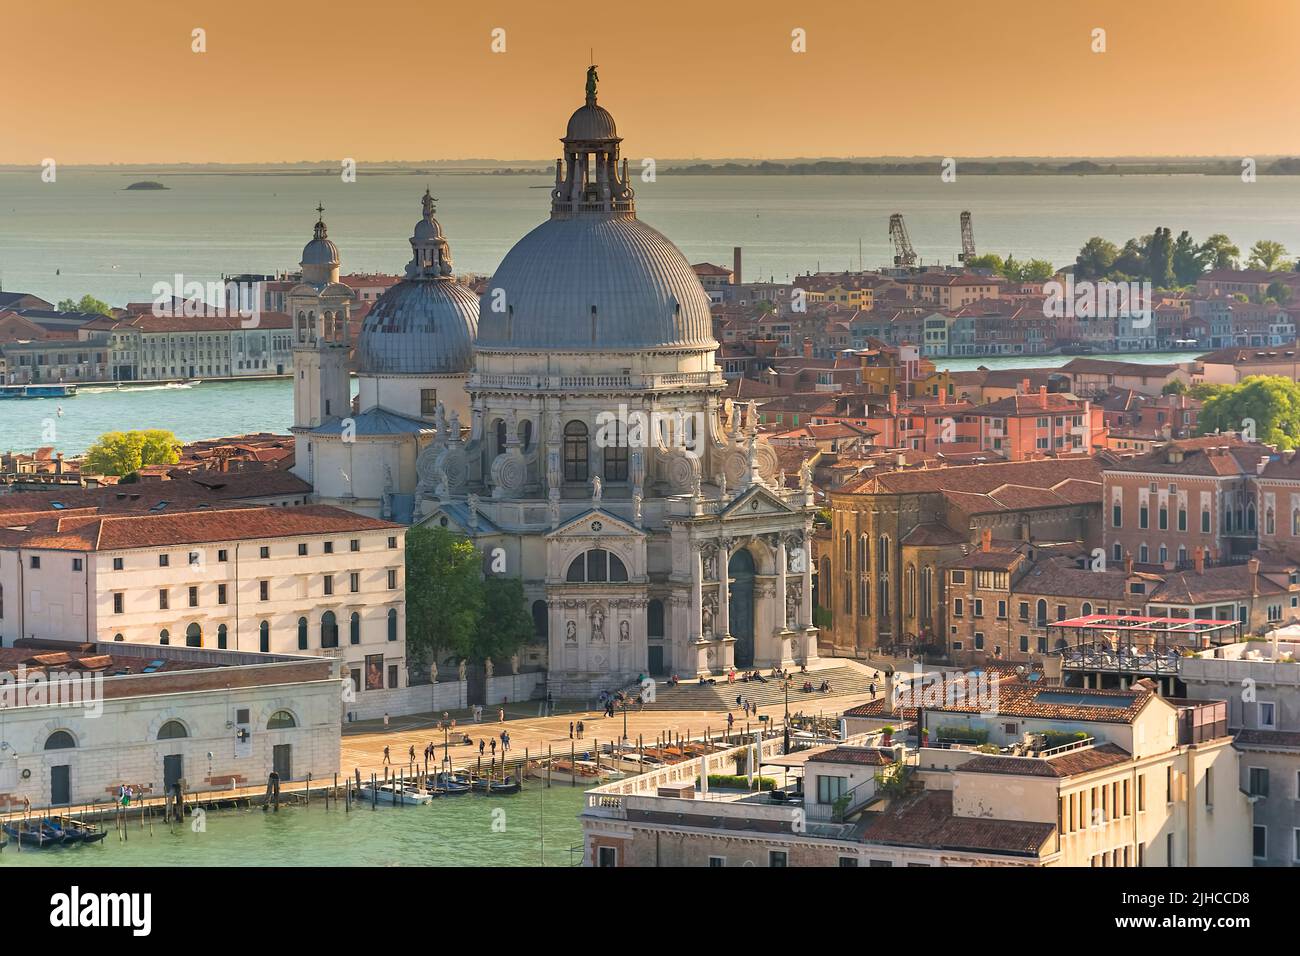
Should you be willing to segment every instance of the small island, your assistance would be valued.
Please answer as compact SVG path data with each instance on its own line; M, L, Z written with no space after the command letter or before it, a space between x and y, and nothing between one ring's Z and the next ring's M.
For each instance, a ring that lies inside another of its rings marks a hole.
M125 187L126 190L166 190L170 188L156 181L138 181Z

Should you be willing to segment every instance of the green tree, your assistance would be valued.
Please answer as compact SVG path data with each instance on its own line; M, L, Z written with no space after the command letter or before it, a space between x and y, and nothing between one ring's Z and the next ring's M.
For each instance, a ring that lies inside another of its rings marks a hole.
M1075 272L1076 279L1097 279L1105 277L1113 267L1119 251L1113 243L1101 237L1091 237L1082 247L1076 259Z
M105 303L87 294L75 302L72 298L61 300L56 304L59 311L72 312L95 313L107 316L112 316L112 308Z
M1241 255L1240 250L1225 234L1212 234L1202 245L1201 250L1203 258L1209 268L1217 270L1236 269Z
M1147 242L1145 249L1146 276L1155 289L1168 289L1173 281L1173 258L1174 244L1170 229L1166 227L1157 227Z
M1003 268L1004 264L1001 256L994 253L988 253L977 257L964 263L967 268L979 270L988 270L997 274L1003 274Z
M1187 393L1187 386L1181 379L1174 379L1166 384L1161 391L1161 395L1181 395Z
M1129 239L1120 251L1113 264L1110 276L1117 278L1140 279L1148 276L1148 268L1146 258L1146 250L1152 237L1146 235L1140 239Z
M469 656L472 660L481 661L490 657L499 659L508 658L534 637L534 628L531 616L525 607L525 599L522 582L519 578L490 575L482 581L483 609L476 631L474 643Z
M472 651L483 608L481 554L468 539L441 527L415 526L406 534L406 575L407 645L408 657L423 663L446 654L468 657Z
M1248 268L1270 271L1279 270L1290 270L1291 264L1284 261L1287 254L1286 250L1282 243L1271 240L1261 239L1252 246L1247 263Z
M1032 259L1018 265L1014 275L1007 275L1007 278L1021 282L1039 282L1047 280L1055 274L1055 269L1050 261L1039 259Z
M1189 232L1184 229L1174 242L1172 254L1172 268L1175 281L1181 286L1192 285L1203 274L1208 256L1203 245L1198 246L1192 239Z
M144 466L160 464L173 464L179 460L181 443L171 431L158 429L117 431L105 433L98 438L87 451L83 463L83 470L90 473L123 477L135 474Z
M1273 282L1268 285L1265 292L1265 298L1284 306L1292 297L1292 290L1290 286L1281 282Z
M1300 384L1284 376L1249 376L1236 385L1222 386L1206 399L1198 417L1198 433L1205 434L1217 431L1246 432L1245 436L1266 444L1288 449L1300 447Z

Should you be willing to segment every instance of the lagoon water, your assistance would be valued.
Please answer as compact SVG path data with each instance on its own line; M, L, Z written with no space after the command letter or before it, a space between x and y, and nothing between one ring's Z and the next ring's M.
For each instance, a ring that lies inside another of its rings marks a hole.
M294 269L321 202L331 237L340 247L344 271L399 272L409 258L409 238L426 184L433 190L458 270L490 274L513 243L548 215L550 178L541 175L371 174L361 165L356 182L343 184L340 176L95 170L62 166L54 183L42 183L39 169L0 172L0 282L5 290L31 292L53 301L89 293L113 305L149 300L154 281L171 281L175 273L205 283L226 274ZM688 176L662 172L655 182L636 182L639 215L677 243L689 260L730 265L733 246L743 246L745 276L783 279L808 270L856 268L860 257L867 268L893 261L887 221L893 211L905 214L913 244L924 262L954 263L959 249L959 212L972 210L978 250L1071 264L1081 244L1095 234L1119 243L1163 225L1199 238L1224 232L1244 251L1259 238L1272 238L1300 254L1300 177L1264 177L1248 185L1231 176L962 176L959 166L956 182L944 183L936 176ZM141 179L157 180L170 188L158 191L125 191L124 186Z
M409 237L426 183L433 189L459 271L492 272L511 245L548 214L548 178L522 175L367 175L363 165L354 184L334 176L59 169L56 183L42 183L38 171L0 171L0 288L30 292L54 301L89 293L114 305L150 300L154 281L171 281L176 272L205 284L225 274L293 269L311 230L317 203L323 201L331 238L339 245L345 271L400 272L409 257ZM1264 177L1250 185L1234 177L1168 176L961 176L954 183L918 176L659 176L657 182L637 184L639 214L674 240L690 260L730 264L732 246L744 246L744 275L787 277L806 270L857 267L860 240L864 265L877 267L893 256L886 229L890 212L904 211L914 245L924 261L953 262L959 245L958 212L972 210L978 249L1069 263L1085 239L1099 233L1119 242L1163 224L1202 237L1224 231L1244 250L1258 238L1274 238L1300 254L1300 177ZM166 427L185 440L257 431L286 432L292 417L291 384L285 381L206 383L191 389L84 390L77 398L0 402L0 448L27 451L42 446L79 454L103 431L125 427ZM1064 363L1063 357L951 360L951 368L1043 366ZM124 191L126 184L143 179L159 180L168 190ZM1133 361L1167 361L1171 356L1128 356Z
M0 401L0 450L29 451L46 445L69 456L82 453L103 432L131 428L162 428L172 431L183 441L265 431L287 435L293 416L292 379L284 378L246 382L206 381L191 386L82 386L76 397ZM1053 367L1071 360L1061 355L940 360L940 364L955 369L972 369L982 365L992 368ZM1148 363L1192 360L1196 353L1147 353L1096 357ZM354 378L353 395L358 388Z
M356 807L348 814L331 802L328 811L315 798L310 806L282 807L278 813L249 810L216 810L206 813L203 832L194 832L192 818L171 827L154 819L152 836L133 814L127 840L123 842L109 824L109 834L104 841L90 846L18 851L12 842L0 855L0 868L22 866L432 866L569 866L581 863L582 832L577 817L585 801L582 787L555 786L549 789L539 782L513 797L473 796L439 799L423 807Z

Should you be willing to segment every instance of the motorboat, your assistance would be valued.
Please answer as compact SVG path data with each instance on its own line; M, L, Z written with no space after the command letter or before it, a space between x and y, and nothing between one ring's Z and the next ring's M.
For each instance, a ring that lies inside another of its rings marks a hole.
M401 784L386 782L373 785L366 783L359 790L359 797L363 800L369 800L396 805L420 805L430 803L435 797L411 782Z

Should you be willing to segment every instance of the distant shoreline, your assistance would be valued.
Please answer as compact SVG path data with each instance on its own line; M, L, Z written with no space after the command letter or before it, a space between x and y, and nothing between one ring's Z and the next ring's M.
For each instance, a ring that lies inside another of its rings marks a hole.
M932 176L941 172L949 161L959 175L1002 176L1241 176L1243 160L1210 158L1164 159L1114 158L1086 159L971 159L934 157L897 159L801 159L780 161L737 159L703 161L661 160L657 165L659 174L685 176L714 175L760 176L776 175L799 176ZM338 177L341 167L330 164L213 164L70 165L65 167L89 172L118 174L127 177L146 173L157 176L287 176ZM417 163L386 162L358 163L358 176L423 176L456 175L553 177L554 167L550 162L521 160L498 163L487 159ZM1260 176L1300 176L1300 157L1259 158L1254 171ZM32 167L0 163L0 172L30 173Z

